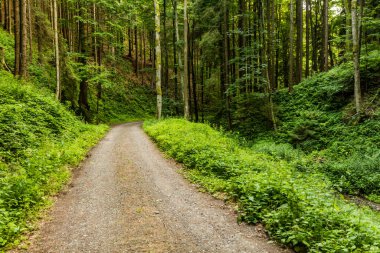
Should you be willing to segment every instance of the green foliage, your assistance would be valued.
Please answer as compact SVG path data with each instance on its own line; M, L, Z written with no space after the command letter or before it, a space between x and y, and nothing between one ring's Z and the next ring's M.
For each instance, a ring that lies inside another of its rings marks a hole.
M0 28L0 48L3 48L4 50L5 56L4 54L6 64L9 68L13 68L14 64L14 39L12 35Z
M155 110L155 98L153 90L145 86L134 85L134 84L127 85L122 82L113 84L112 87L104 88L103 98L100 104L100 109L98 117L100 122L117 123L121 123L131 121L137 121L154 117Z
M380 99L378 95L380 90L379 83L379 53L374 51L363 59L362 74L362 82L367 85L367 92L363 102L363 111L359 114L355 113L353 102L353 77L351 64L343 64L326 73L319 74L306 80L296 87L293 94L289 94L285 91L278 92L276 99L280 109L278 116L282 124L275 138L278 142L287 142L307 152L313 152L314 159L310 159L309 168L319 169L329 176L337 189L345 193L364 195L380 193L380 160L378 155L380 151L380 136L378 130L380 126Z
M185 164L187 168L192 169L184 174L213 193L222 192L239 203L240 219L250 223L262 222L266 227L271 237L283 243L291 246L298 252L380 252L380 215L366 208L359 208L355 205L346 202L332 190L329 181L321 174L300 172L292 161L298 160L304 155L287 144L278 146L274 144L262 143L255 144L252 149L240 147L237 140L230 138L206 125L191 123L184 120L172 119L158 122L146 122L144 126L145 131L149 134L168 155Z
M234 130L251 140L257 141L253 148L275 157L279 157L279 152L286 152L281 156L292 156L285 159L298 165L296 167L303 171L313 171L318 170L326 174L332 181L335 188L344 193L361 195L380 194L380 167L379 162L380 144L380 89L379 85L380 75L380 52L375 50L363 55L361 69L363 88L366 88L363 103L363 109L360 114L356 114L353 98L353 67L351 63L345 63L332 69L328 72L319 74L305 80L294 88L294 92L290 93L286 90L279 90L274 96L276 115L279 125L279 132L273 132L265 97L259 93L246 95L235 98L234 103L236 107L233 114ZM294 154L299 159L292 159ZM292 148L298 149L293 153Z
M70 176L70 167L77 165L84 157L89 148L93 146L103 135L108 128L104 126L93 126L84 124L63 106L55 101L50 95L27 84L22 84L7 73L0 72L1 77L0 82L0 211L0 249L18 243L17 237L31 226L29 222L38 212L42 208L48 204L48 196L58 192Z

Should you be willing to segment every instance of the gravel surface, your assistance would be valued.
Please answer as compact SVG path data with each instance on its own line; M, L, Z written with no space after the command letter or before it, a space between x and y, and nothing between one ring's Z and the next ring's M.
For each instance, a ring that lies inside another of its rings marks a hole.
M268 241L256 227L237 224L235 215L228 206L205 193L201 193L178 173L181 168L172 161L165 159L143 131L139 122L115 126L103 141L90 153L89 157L83 164L81 169L77 171L68 190L59 196L46 221L42 224L40 229L32 238L28 252L55 252L59 253L94 252L254 252L260 253L271 252L289 252Z

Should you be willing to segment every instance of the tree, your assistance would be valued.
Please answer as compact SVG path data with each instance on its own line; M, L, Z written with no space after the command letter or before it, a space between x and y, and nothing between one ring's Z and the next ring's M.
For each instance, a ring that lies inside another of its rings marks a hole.
M293 91L293 87L294 81L293 82L294 74L293 75L294 59L293 49L294 39L294 26L293 17L294 9L293 0L290 0L289 8L290 12L290 16L289 27L290 25L289 34L289 92L291 92Z
M297 22L296 20L297 26L297 40L296 57L297 73L296 78L296 82L299 83L302 81L303 71L303 0L296 0L296 12L297 12L296 16Z
M352 0L351 5L352 14L351 12L352 24L352 40L353 48L352 52L353 52L354 75L354 88L355 102L356 112L359 113L361 108L361 103L362 97L361 92L360 69L360 39L361 35L360 31L361 23L361 13L358 9L358 5L357 0Z
M20 32L21 30L20 45L20 74L22 78L26 78L27 74L27 63L28 55L27 51L28 39L28 34L27 29L28 25L27 14L27 0L21 0L20 6L21 8L20 23L21 27Z
M54 38L55 50L56 70L56 99L59 100L60 100L61 96L61 92L60 75L60 63L59 50L58 23L58 15L57 4L57 0L53 0L53 7L54 21L53 19L54 27Z
M20 21L20 1L18 0L13 0L14 11L13 16L14 14L14 29L15 49L15 60L14 75L18 77L21 73L20 69L21 61L21 35L20 26L21 28Z
M182 91L183 91L184 109L184 116L187 120L188 119L190 118L189 99L189 92L187 87L189 80L189 74L188 57L189 59L188 52L188 25L187 4L187 0L184 0L184 77Z
M323 70L326 71L328 70L329 66L328 62L328 58L329 50L328 52L329 34L328 15L328 10L329 6L328 4L328 0L323 0L323 35L322 39L323 43Z
M158 0L154 0L155 18L155 41L156 47L155 51L156 67L156 82L157 102L157 118L161 120L162 108L162 98L161 77L161 73L162 69L161 60L161 55L160 34L160 10L158 2Z

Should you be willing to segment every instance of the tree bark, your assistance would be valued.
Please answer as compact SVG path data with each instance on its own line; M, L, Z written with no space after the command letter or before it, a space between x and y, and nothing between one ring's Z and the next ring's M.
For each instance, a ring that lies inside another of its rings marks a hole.
M53 0L54 20L54 39L55 51L56 71L56 99L59 100L61 99L61 92L60 73L60 63L59 46L58 27L58 15L57 4L57 0Z
M342 0L344 1L345 17L345 21L346 25L345 30L346 30L345 45L345 53L346 53L350 52L352 48L351 41L352 37L351 35L352 27L350 30L351 22L351 15L350 0Z
M296 78L296 82L299 83L302 81L303 71L303 0L296 0L296 9L297 15L296 13L297 25L297 40L296 57L297 73Z
M21 46L20 51L20 74L22 78L26 78L27 76L27 63L28 55L27 51L28 39L28 34L27 30L28 26L27 13L27 0L21 0L21 17L20 21L21 27L21 37L20 42Z
M177 41L176 37L176 33L174 30L172 34L173 52L173 59L174 79L174 98L176 105L175 107L176 113L177 116L179 113L179 109L177 104L178 100L178 76L179 70L178 72L177 53L177 47L176 43ZM172 20L173 29L176 29L176 14L177 16L176 9L176 1L172 1L173 8L174 14Z
M161 73L162 69L161 62L161 54L160 33L160 10L158 0L154 0L155 18L155 42L156 48L155 52L156 54L155 60L156 58L156 82L157 102L157 119L160 120L162 115L162 98L161 77Z
M360 27L361 17L360 12L356 9L358 8L357 4L357 0L352 0L351 5L352 14L351 12L352 24L352 35L353 51L352 49L353 54L354 74L354 82L355 80L354 86L355 104L356 112L360 114L362 96L361 95L360 69Z
M328 21L328 0L323 0L323 67L324 71L327 71L329 69L328 54L329 56L328 47L329 32Z
M311 11L311 0L306 0L306 64L305 75L307 78L310 74L310 37Z
M291 92L293 91L294 79L293 69L294 65L294 57L293 53L294 41L294 35L293 37L294 29L294 24L293 20L294 10L293 0L290 0L289 11L290 9L290 20L289 39L289 92Z
M189 97L188 84L189 78L188 57L188 26L187 5L187 0L184 0L184 85L183 89L184 109L184 115L185 119L190 119L189 101Z
M20 67L21 61L20 63L21 56L20 58L21 50L21 40L20 21L20 4L19 0L13 0L14 5L13 3L14 9L13 7L14 15L14 30L15 50L15 63L14 76L19 77L21 73L20 72Z

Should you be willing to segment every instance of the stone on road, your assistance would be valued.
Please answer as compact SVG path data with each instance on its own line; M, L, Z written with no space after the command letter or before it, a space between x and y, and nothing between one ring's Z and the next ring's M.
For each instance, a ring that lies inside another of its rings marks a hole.
M285 250L269 242L264 238L251 226L237 224L235 214L220 201L213 198L207 194L198 192L196 187L187 182L178 172L180 168L172 161L165 159L143 131L139 122L115 126L102 141L91 152L89 157L75 174L70 188L58 198L50 214L50 219L42 224L40 229L31 241L31 245L27 251L32 252L82 253L89 252L228 252L284 252Z

